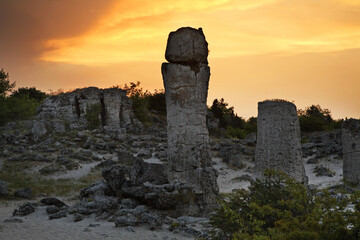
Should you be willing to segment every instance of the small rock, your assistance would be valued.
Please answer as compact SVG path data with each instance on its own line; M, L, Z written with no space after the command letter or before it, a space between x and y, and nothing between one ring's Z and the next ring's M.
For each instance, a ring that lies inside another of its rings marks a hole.
M135 232L135 229L131 226L127 226L126 229L130 232Z
M49 214L53 214L58 212L59 210L59 208L53 205L51 205L46 208L46 212Z
M8 195L8 190L7 183L4 181L0 180L0 197L3 197Z
M27 199L31 199L33 197L31 189L28 186L27 188L21 189L16 191L14 195L16 197L24 198Z
M63 207L64 206L68 206L65 203L60 200L59 199L50 197L51 198L44 198L40 200L41 203L45 205L53 205L59 208Z
M49 220L63 218L61 217L66 217L67 215L66 211L62 211L64 210L60 211L56 213L49 215Z
M123 226L135 226L139 224L139 220L132 214L128 213L127 215L121 216L116 219L115 224L116 227Z
M32 203L28 202L15 209L15 211L14 209L13 216L19 215L17 216L24 216L29 214L35 211L35 209Z
M90 227L96 227L101 225L99 224L93 224L91 223L87 226Z
M9 219L5 219L4 222L13 223L23 223L23 220L22 219L14 218L7 218Z
M76 222L80 221L84 219L84 215L77 213L74 215L73 221Z

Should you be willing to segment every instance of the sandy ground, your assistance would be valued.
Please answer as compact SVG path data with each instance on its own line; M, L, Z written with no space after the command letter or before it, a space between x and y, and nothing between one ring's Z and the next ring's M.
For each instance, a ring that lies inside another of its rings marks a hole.
M0 203L0 240L51 240L66 240L71 239L71 240L118 239L131 240L138 239L161 240L181 240L194 239L179 234L175 234L169 231L166 226L159 230L153 231L149 230L145 227L133 227L134 232L125 227L121 228L116 228L114 222L100 221L96 221L93 215L88 216L82 221L74 223L72 220L73 215L69 215L65 218L56 219L52 220L48 220L45 206L39 206L35 212L23 217L16 216L16 218L23 220L23 223L5 222L3 221L11 217L13 209L25 202L25 201L12 202Z
M304 164L306 175L308 176L309 184L313 184L317 186L317 187L321 189L326 188L337 185L342 184L343 174L343 160L341 159L334 158L333 156L329 156L329 157L321 159L319 162L320 163L316 165L314 164L308 164L306 163L308 159L309 158L304 158ZM331 177L323 176L318 176L314 173L314 169L317 165L321 165L327 168L333 172L335 173L335 175Z
M149 230L145 227L134 227L134 232L127 228L116 228L114 223L105 221L97 221L93 215L88 216L84 220L74 223L72 220L73 215L68 215L68 217L49 221L44 206L39 206L35 212L23 217L15 217L22 220L22 223L4 222L4 220L10 218L14 209L26 201L9 201L0 203L0 240L18 240L22 239L33 240L52 239L56 240L69 239L124 239L129 240L136 239L173 240L192 239L194 238L170 232L164 224L163 229L153 231ZM218 182L219 188L221 193L229 193L234 189L248 188L250 182L237 180L235 179L245 174L252 176L251 172L245 171L249 166L251 169L254 163L246 162L247 167L243 169L234 169L230 168L223 162L221 158L212 158L215 163L214 167L219 171ZM320 188L323 188L339 184L342 178L342 159L329 158L320 160L320 164L335 172L335 176L331 177L317 177L313 171L315 165L306 163L307 159L304 159L304 164L307 175L309 179L309 184L314 184ZM98 162L87 164L82 164L82 167L76 170L52 176L54 178L77 178L86 175ZM163 163L159 160L153 157L145 161L156 163Z
M213 158L212 160L216 163L214 166L218 171L219 175L217 180L219 188L219 192L222 193L230 193L235 189L247 189L250 184L250 182L246 181L239 181L233 180L245 174L252 176L252 174L245 171L246 168L242 169L234 169L230 168L227 164L223 162L221 158ZM253 165L250 163L246 163L249 167Z

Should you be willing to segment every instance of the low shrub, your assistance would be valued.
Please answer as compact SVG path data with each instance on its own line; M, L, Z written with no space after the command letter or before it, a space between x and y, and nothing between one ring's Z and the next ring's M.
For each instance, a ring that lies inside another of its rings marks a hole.
M299 239L303 240L358 239L360 231L360 205L357 193L348 198L337 199L325 191L321 194L314 195L308 192L305 186L284 174L277 171L269 170L265 172L263 180L257 180L252 182L248 190L240 190L230 195L228 200L220 200L220 206L211 217L211 223L213 227L220 229L223 234L219 236L214 235L214 239L258 239L287 240ZM352 201L354 205L354 210L346 209Z

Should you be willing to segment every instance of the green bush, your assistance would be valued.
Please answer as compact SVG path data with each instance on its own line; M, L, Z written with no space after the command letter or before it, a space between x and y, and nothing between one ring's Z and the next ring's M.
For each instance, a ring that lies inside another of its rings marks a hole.
M23 88L19 88L13 92L10 96L11 97L18 97L20 98L26 96L30 99L31 99L35 100L39 102L43 102L48 96L46 93L36 89L35 87L28 88L26 87L21 87Z
M95 129L101 126L101 104L99 103L96 104L93 104L89 106L86 107L86 112L85 117L88 122L88 128L91 129Z
M222 97L220 100L216 99L214 100L212 106L208 109L213 114L215 118L219 119L219 127L227 130L225 132L225 137L234 138L244 138L248 134L252 132L256 132L257 124L257 118L252 117L247 121L235 114L233 107L228 107L228 105ZM222 132L211 129L212 136L218 136L217 134Z
M299 109L298 112L299 119L301 131L305 132L309 132L320 131L337 129L341 128L341 126L342 120L333 120L331 116L330 111L327 109L323 109L318 105L313 105L306 108L304 109L306 110Z
M329 192L315 196L307 191L305 186L284 174L277 171L269 170L265 172L263 180L257 180L252 182L248 190L240 190L230 195L229 199L220 201L220 207L216 210L216 214L211 216L211 223L213 227L221 229L226 239L262 239L285 240L301 239L302 240L359 239L360 227L360 206L357 193L351 197L340 200L330 196ZM346 206L351 202L355 202L355 211L346 210Z
M225 133L226 137L231 138L235 138L242 139L246 137L247 133L244 129L236 128L234 128L230 126L228 126L227 128L226 126L226 131Z
M4 99L0 100L0 125L3 125L11 121L25 120L30 118L34 116L37 108L39 105L41 103L33 99L30 99L28 96L14 97L11 96Z
M161 114L165 115L166 113L166 106L165 93L164 89L159 89L161 90L155 90L155 92L148 95L149 103L149 110L156 111Z

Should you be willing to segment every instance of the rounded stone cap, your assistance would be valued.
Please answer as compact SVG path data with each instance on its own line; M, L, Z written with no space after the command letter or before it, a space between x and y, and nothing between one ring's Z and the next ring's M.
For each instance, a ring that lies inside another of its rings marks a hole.
M189 27L185 27L177 29L178 30L169 34L166 50L165 57L168 62L173 63L202 63L207 64L208 48L208 44L201 28L196 29Z
M260 102L258 102L258 109L265 110L273 111L275 109L287 109L296 114L297 114L296 105L291 102L287 102L289 101L278 99L274 99L276 100L267 100Z

